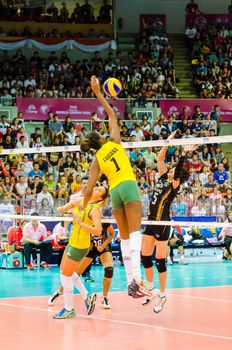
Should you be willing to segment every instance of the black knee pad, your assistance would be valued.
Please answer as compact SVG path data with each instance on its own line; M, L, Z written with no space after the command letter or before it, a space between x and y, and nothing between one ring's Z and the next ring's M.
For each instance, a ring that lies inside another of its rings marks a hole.
M153 265L152 256L146 256L142 255L142 261L144 268L149 268L153 267Z
M183 246L183 244L182 240L178 240L177 239L176 244L178 247Z
M166 270L166 260L164 259L156 259L156 266L159 273L166 272L167 268Z
M114 269L113 267L105 267L104 270L104 277L107 278L111 279L113 277L113 273Z

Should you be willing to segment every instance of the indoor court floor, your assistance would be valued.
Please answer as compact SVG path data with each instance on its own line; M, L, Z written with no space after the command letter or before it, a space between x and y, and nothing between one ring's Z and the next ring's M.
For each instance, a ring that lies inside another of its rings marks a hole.
M0 270L0 330L1 348L6 350L25 349L39 350L44 349L55 350L110 349L151 350L149 349L175 350L179 349L216 350L232 349L232 328L231 324L232 302L232 262L216 261L207 263L190 263L186 265L175 264L168 267L168 279L167 302L162 312L158 314L153 313L152 305L145 307L141 305L143 299L133 299L127 296L125 275L123 266L116 266L110 296L111 310L103 310L100 305L101 295L101 282L103 274L102 266L93 266L91 273L95 281L91 283L86 283L87 288L98 294L95 312L90 316L86 315L84 304L79 295L75 295L75 306L78 317L68 320L55 320L51 317L63 307L63 297L59 298L53 308L47 305L48 296L59 287L59 269L54 267L50 271L40 270L29 271L25 270Z

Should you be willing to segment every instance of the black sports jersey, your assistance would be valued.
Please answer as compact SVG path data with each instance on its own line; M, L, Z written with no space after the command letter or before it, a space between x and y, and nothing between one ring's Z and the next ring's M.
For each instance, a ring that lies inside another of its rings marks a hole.
M95 236L91 235L91 241L90 250L96 249L101 245L102 245L107 238L107 231L108 227L112 224L108 223L103 223L102 226L102 232L101 236Z
M151 201L150 202L150 211L148 216L148 220L170 220L170 208L173 201L176 196L176 195L179 190L180 185L175 189L173 189L172 183L168 182L167 178L167 173L164 173L158 180L154 188Z

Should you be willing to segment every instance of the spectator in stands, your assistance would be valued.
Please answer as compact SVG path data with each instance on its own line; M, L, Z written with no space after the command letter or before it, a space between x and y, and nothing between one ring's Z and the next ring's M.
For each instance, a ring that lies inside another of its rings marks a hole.
M216 199L214 203L211 208L211 215L217 217L217 221L220 222L224 222L225 220L226 209L224 205L222 204L220 199Z
M111 21L111 16L110 11L112 10L112 6L108 4L108 2L107 0L103 0L103 5L100 7L99 12L99 16L97 18L98 23L110 23Z
M56 188L57 197L59 201L60 204L62 198L65 202L68 201L69 195L70 185L68 184L66 176L61 176L59 184L58 182Z
M199 175L199 179L203 187L205 186L205 185L208 181L209 170L207 166L203 166L202 171Z
M198 200L197 203L197 205L193 206L192 210L191 211L191 215L194 216L206 216L206 211L204 207L204 203L202 201Z
M52 215L54 211L53 212L53 207L50 206L48 201L47 198L43 198L40 205L37 204L38 212L39 215L43 216L47 216Z
M28 187L27 178L26 180L25 176L21 175L20 177L19 175L19 182L17 182L16 187L17 194L21 199L25 194L26 190Z
M67 6L65 2L62 2L62 7L60 11L60 16L61 22L66 23L68 20L69 16L69 12L67 8Z
M4 115L1 116L0 128L0 132L2 135L6 135L10 133L11 130L10 125L7 121L7 117Z
M84 0L84 4L82 5L80 10L81 12L81 22L84 23L91 23L92 15L93 11L92 7L89 3L89 0Z
M227 212L232 211L232 191L230 187L228 189L227 187L226 194L224 196L223 201L223 205L224 203Z
M187 216L188 210L188 204L186 203L182 194L178 194L176 198L175 202L173 202L172 207L172 216L178 216L182 217Z
M29 181L30 184L34 178L37 177L41 177L43 180L44 182L44 173L43 171L39 169L39 164L38 162L34 162L33 166L33 170L28 173Z
M217 135L220 135L221 127L222 115L221 117L220 109L219 105L214 105L213 108L213 110L210 115L211 119L216 121L217 125Z
M58 116L59 115L54 115L52 120L49 121L48 128L51 140L51 143L53 146L55 137L58 137L61 142L63 139L63 126L61 121L59 121Z
M226 171L225 171L222 163L219 163L218 166L218 170L215 171L214 176L214 180L217 184L222 185L226 182L228 182L228 175Z
M194 0L190 0L190 2L186 5L185 10L187 14L198 14L202 13L199 9L197 2L196 4Z
M213 192L214 187L217 186L216 182L214 180L214 176L211 172L208 176L208 180L207 183L205 183L204 187L207 189L207 193L209 193Z
M23 135L21 136L20 136L19 140L16 144L16 146L18 149L29 148L29 144L28 141L25 140L25 136Z
M58 15L59 12L57 7L55 5L53 1L50 6L47 9L47 13L52 16L52 21L55 22L57 21Z
M10 196L6 195L4 195L3 201L4 202L0 203L0 213L2 220L3 225L3 229L7 231L8 228L13 225L13 219L4 219L4 215L8 215L12 214L15 215L16 213L14 205L11 203L11 199Z
M21 244L23 245L25 257L26 262L28 270L32 270L33 266L31 263L31 253L33 248L38 249L39 247L41 259L40 257L41 264L40 262L41 267L48 269L50 268L49 261L50 263L50 259L52 252L52 246L51 242L47 240L47 231L46 226L34 218L31 222L27 223L23 228L23 236L21 240ZM32 215L33 217L38 215L35 211Z
M34 176L34 178L31 182L30 181L28 185L31 189L33 195L35 196L42 191L43 185L42 178L38 176Z
M47 200L48 206L52 209L54 205L54 201L52 196L50 192L49 194L48 187L46 184L43 184L42 190L37 196L37 207L40 208L42 204L43 199L45 198Z

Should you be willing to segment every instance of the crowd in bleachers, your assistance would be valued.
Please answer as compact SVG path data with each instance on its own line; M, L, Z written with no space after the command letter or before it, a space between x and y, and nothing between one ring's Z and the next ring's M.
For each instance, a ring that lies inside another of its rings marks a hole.
M37 30L33 32L30 28L30 26L26 25L23 29L22 31L18 31L14 28L8 31L7 31L0 27L0 37L21 37L32 38L36 39L37 38L58 39L62 39L67 40L83 38L90 39L107 39L110 37L108 33L103 29L100 28L99 31L96 32L93 28L89 28L88 32L85 34L79 31L80 32L75 32L72 30L60 31L59 29L55 28L54 28L50 31L46 31L41 28L38 28Z
M105 60L101 57L99 52L95 52L91 60L84 59L73 62L72 63L66 51L62 52L59 58L55 52L51 52L49 58L45 58L36 50L28 60L19 48L12 58L6 50L0 56L0 96L4 105L10 105L14 104L14 98L21 97L50 97L93 98L94 96L90 88L90 76L97 75L102 83L109 77L113 77L117 78L121 81L123 88L118 98L136 98L139 102L139 106L145 106L147 99L155 99L178 96L178 92L175 87L175 71L172 64L172 56L170 47L165 42L162 47L159 43L158 55L156 59L153 57L151 52L145 53L145 49L146 45L140 45L137 57L130 52L125 58L119 50L115 56L111 51Z
M20 211L27 214L37 210L42 215L53 214L56 206L69 200L70 195L80 190L81 179L88 174L93 154L86 155L79 152L53 152L45 154L27 154L23 155L11 154L9 156L1 155L0 174L0 198L5 206L0 212ZM216 215L220 221L224 219L227 211L232 209L232 202L228 160L224 155L220 145L202 145L193 153L189 153L185 165L190 174L189 180L183 187L182 192L173 206L173 216L179 216ZM74 122L68 115L62 123L57 116L49 112L48 118L44 123L44 130L37 127L30 136L26 130L22 113L10 123L2 115L0 125L0 145L1 149L21 148L63 145L79 145L87 130ZM212 112L210 120L205 120L199 106L196 106L194 114L183 117L183 109L177 116L175 112L166 119L161 115L157 122L153 122L145 114L142 121L125 120L119 120L122 141L136 141L166 139L172 131L177 130L176 138L189 138L202 136L215 135L215 131L211 124L215 120ZM141 193L143 205L143 217L147 216L151 194L158 176L157 161L158 148L150 148L144 149L129 149L127 152L136 175ZM180 147L169 147L166 159L167 168L178 163ZM99 131L106 139L108 136L107 121L96 121L96 115L93 115L93 128ZM105 215L112 216L110 201L105 209ZM14 200L15 208L10 205L10 199ZM201 118L201 123L197 122Z
M222 23L210 23L206 25L202 23L197 24L191 23L187 26L186 33L188 43L192 51L192 62L194 69L194 75L196 90L197 94L202 98L231 98L232 84L232 76L231 72L232 66L232 27L230 22Z
M68 3L62 2L60 10L57 8L53 2L46 9L40 5L32 4L34 3L25 1L26 2L18 6L15 3L15 1L4 1L0 0L0 14L1 20L13 21L17 21L32 20L38 22L43 22L47 21L49 22L72 23L110 23L112 15L111 16L112 7L111 3L106 0L103 0L101 5L97 16L94 15L94 10L92 5L88 0L84 0L81 5L78 1L75 7L72 11Z

